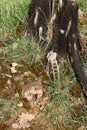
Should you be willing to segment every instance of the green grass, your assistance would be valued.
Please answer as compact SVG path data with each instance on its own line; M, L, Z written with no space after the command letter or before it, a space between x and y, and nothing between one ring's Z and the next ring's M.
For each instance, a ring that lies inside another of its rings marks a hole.
M10 100L7 100L2 98L2 99L0 98L0 125L1 125L8 120L8 118L10 118L12 114L12 115L17 107L17 103L19 102L17 101L18 99L15 100L15 99L10 99ZM13 101L14 100L14 101Z
M87 0L76 0L76 1L79 5L79 6L83 11L87 12Z
M34 39L33 37L31 41L28 41L24 35L27 21L27 15L29 8L29 7L31 0L13 0L15 1L9 0L2 0L4 1L0 1L0 40L1 42L5 47L0 48L0 60L2 60L6 59L12 61L18 62L21 61L25 61L29 64L32 64L38 60L38 58L40 51L38 47L38 45Z
M7 59L8 61L12 61L19 62L25 61L25 63L30 64L31 64L31 65L40 60L40 56L39 56L41 52L39 49L38 44L38 42L37 44L33 38L30 42L28 41L27 41L25 37L23 37L19 39L14 39L14 42L10 45L9 45L6 47L0 49L1 52L0 61L4 61L2 60Z
M54 83L55 82L51 82L51 84L47 86L47 91L50 98L50 102L49 102L45 111L46 116L49 117L50 120L54 127L54 130L58 129L61 130L64 128L66 130L76 130L81 126L86 126L87 118L87 110L85 109L83 113L79 107L79 103L80 105L83 101L84 103L84 98L79 95L80 94L81 94L80 86L78 86L78 85L75 78L73 73L71 69L67 70L69 71L69 73L65 72L65 68L64 70L60 71L60 75L59 80ZM73 90L73 94L71 93ZM76 96L78 97L75 97Z
M0 37L3 38L4 38L8 35L10 36L11 33L16 30L19 25L26 25L27 12L29 7L29 4L31 0L20 0L22 1L18 0L13 0L15 1L10 0L6 1L8 0L2 0L4 1L0 1Z
M32 0L13 0L15 1L9 0L2 0L4 1L0 1L0 43L7 47L5 48L0 48L0 52L4 51L3 52L0 58L1 60L7 57L7 59L15 61L20 61L24 59L30 63L29 60L29 57L30 59L33 64L34 60L36 62L38 57L40 53L40 50L38 49L38 45L34 45L37 46L37 50L31 42L29 46L29 41L27 41L25 37L22 35L24 35L26 26L27 13L29 9L29 5L31 1ZM83 5L85 10L85 0L83 0L83 2L80 1L82 0L77 0L77 1L81 6L83 9ZM14 49L15 43L19 47ZM32 53L30 57L28 55L28 54ZM22 32L23 34L21 34ZM34 52L36 53L33 53ZM32 57L34 58L31 58Z

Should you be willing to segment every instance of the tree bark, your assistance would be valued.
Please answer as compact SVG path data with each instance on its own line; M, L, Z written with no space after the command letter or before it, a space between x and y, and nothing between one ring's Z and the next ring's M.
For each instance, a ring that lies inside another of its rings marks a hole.
M33 34L31 35L41 34L43 38L44 36L44 42L45 40L47 45L47 38L50 31L50 40L48 41L49 43L50 48L48 51L49 53L49 50L52 50L62 56L67 56L67 53L70 61L71 65L73 69L77 80L81 86L81 87L86 98L87 98L87 69L82 62L80 56L81 47L80 44L81 41L80 41L78 25L78 5L76 2L72 1L65 0L64 3L62 0L62 2L58 0L37 0L32 0L31 6L28 15L28 25L27 32ZM39 32L39 28L40 30L42 26L42 32ZM46 26L46 22L48 21L48 26ZM54 18L55 14L56 16L54 20ZM49 26L50 24L51 26L51 27ZM42 41L43 43L43 40Z

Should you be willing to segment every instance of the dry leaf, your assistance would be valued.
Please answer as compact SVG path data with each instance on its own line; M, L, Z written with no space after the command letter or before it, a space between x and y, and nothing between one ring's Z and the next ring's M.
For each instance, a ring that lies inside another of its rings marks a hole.
M13 49L16 49L18 47L18 43L15 42L13 45Z
M84 14L82 10L80 8L78 12L79 16L79 17L83 17L83 13Z
M6 77L11 78L12 78L12 76L8 74L5 74Z
M18 64L13 62L12 65L12 67L16 67Z
M11 73L16 73L18 71L14 68L16 67L14 66L9 69L11 69Z
M14 76L14 79L16 82L20 80L21 81L22 81L24 77L25 76L21 74L21 75Z
M85 130L85 128L86 127L82 126L77 129L79 130Z
M30 122L31 121L36 117L32 114L26 113L20 113L22 114L18 116L18 118L15 123L12 124L12 128L16 129L21 128L25 129L26 128L30 127L29 121Z
M15 93L15 96L16 98L19 97L19 93Z
M21 102L17 104L18 107L22 107L23 105L23 103Z
M29 101L33 101L37 100L41 97L43 96L43 92L42 85L40 81L35 81L31 83L29 83L23 86L22 94L24 98L25 98ZM37 97L36 99L34 98Z
M7 83L9 85L11 85L11 80L8 80Z

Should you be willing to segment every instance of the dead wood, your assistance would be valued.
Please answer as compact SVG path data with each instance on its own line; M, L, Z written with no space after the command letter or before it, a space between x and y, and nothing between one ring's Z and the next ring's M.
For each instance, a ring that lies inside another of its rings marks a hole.
M84 95L87 100L87 69L82 62L81 58L79 54L79 50L78 46L80 45L79 41L80 43L78 35L78 5L74 5L74 9L72 10L72 14L73 14L71 18L71 22L72 20L70 30L68 34L68 43L67 41L68 45L68 54L70 62L75 73L76 78L79 83L80 84L84 94Z
M59 55L68 57L70 61L71 65L73 69L77 80L81 86L82 89L85 96L86 98L87 96L87 69L82 62L81 58L80 57L81 46L80 44L81 40L79 35L78 22L78 5L74 0L72 1L64 0L66 1L58 0L36 0L32 0L31 6L29 11L28 14L28 26L27 31L28 35L38 36L40 39L40 44L48 44L48 52L51 51L55 52Z

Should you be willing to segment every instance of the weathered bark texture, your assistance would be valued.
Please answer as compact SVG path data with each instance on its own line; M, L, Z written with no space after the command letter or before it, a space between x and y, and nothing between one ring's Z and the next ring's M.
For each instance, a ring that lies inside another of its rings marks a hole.
M28 25L27 29L28 33L31 33L33 35L38 35L39 33L39 28L40 26L43 27L43 31L45 33L44 31L47 30L47 21L48 23L51 16L52 8L52 0L32 0L29 11L28 12Z
M84 94L87 100L87 69L84 65L81 60L81 58L79 54L79 50L78 46L80 45L79 41L80 43L78 35L78 5L75 4L73 7L71 21L72 21L71 24L70 30L68 36L68 53L69 59L71 63L73 69L75 73L75 75L77 79L77 80L80 84L83 90Z
M80 52L81 50L79 33L78 24L78 4L72 0L73 1L65 0L66 1L58 0L32 0L31 6L29 11L28 14L28 30L27 28L28 35L32 34L31 35L40 37L40 40L43 44L43 40L45 44L49 43L50 49L51 50L62 56L68 56L78 82L80 83L82 89L85 96L86 98L87 96L87 69L82 62L80 56Z

